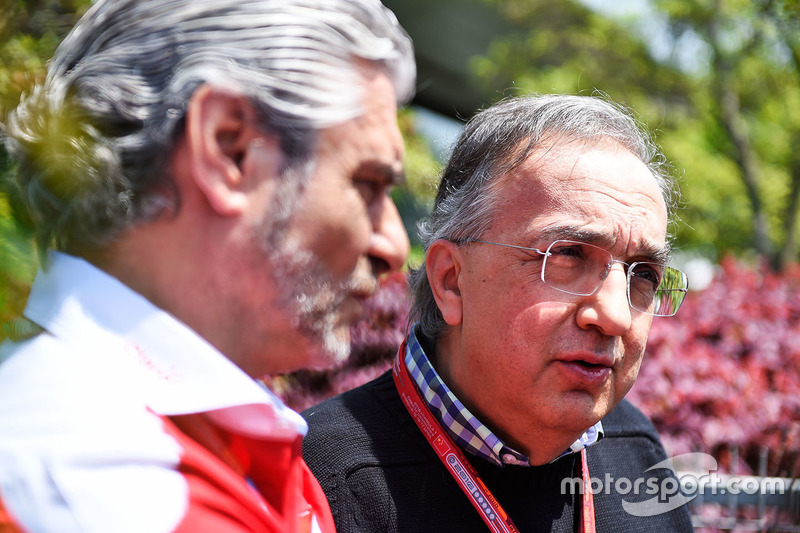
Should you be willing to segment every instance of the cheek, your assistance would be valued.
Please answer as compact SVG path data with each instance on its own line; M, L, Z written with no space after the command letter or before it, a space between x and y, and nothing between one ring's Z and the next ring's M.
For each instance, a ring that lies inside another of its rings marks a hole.
M371 231L371 224L367 213L357 193L349 191L345 194L323 191L312 202L302 201L298 208L291 232L301 247L315 254L319 260L335 274L346 275L354 269L360 257L366 254L369 246Z
M624 364L620 378L617 382L617 397L621 399L625 395L627 394L634 384L639 372L643 358L643 354L637 354L635 355L628 355Z
M551 350L557 351L565 322L569 321L571 311L566 304L554 302L545 302L522 304L526 300L516 297L512 294L500 305L490 308L485 307L476 309L476 314L482 323L480 329L490 343L495 343L496 351L495 365L502 367L502 372L506 372L509 379L523 378L527 380L532 380L543 371L553 357Z
M623 341L624 359L616 385L618 397L620 398L626 394L633 385L638 375L643 360L649 326L643 332L635 336L631 336Z
M520 346L525 348L534 353L540 352L544 346L557 347L557 335L559 339L564 324L570 322L574 314L574 307L562 302L549 301L532 303L518 312L511 323L509 332L512 337L519 339Z

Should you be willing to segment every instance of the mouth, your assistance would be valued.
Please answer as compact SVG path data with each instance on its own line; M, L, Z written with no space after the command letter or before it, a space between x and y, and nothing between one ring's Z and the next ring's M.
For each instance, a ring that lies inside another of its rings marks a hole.
M590 367L605 367L610 368L614 366L615 357L613 353L608 354L583 351L580 352L570 353L560 356L559 360L572 363L572 362Z
M569 363L573 363L578 365L588 370L599 370L605 368L612 368L608 365L599 363L593 363L588 361L580 360L576 360L572 361L568 361Z
M613 368L613 358L591 355L581 355L573 357L567 357L556 362L561 370L569 380L582 385L596 385L601 384L610 378Z
M352 325L362 318L368 305L368 301L377 293L377 282L372 282L368 280L362 280L356 283L350 283L345 293L341 306L346 322Z
M371 276L358 276L348 281L344 286L344 288L349 297L363 302L376 294L378 290L379 284L377 279Z
M338 322L349 327L355 325L364 313L364 306L366 299L362 296L352 294L348 294L343 301L337 305Z

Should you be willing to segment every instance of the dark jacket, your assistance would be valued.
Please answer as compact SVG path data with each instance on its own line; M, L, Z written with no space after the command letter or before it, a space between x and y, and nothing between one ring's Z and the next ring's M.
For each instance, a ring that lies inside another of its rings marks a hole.
M338 533L486 532L487 527L440 461L406 410L395 389L391 374L387 372L372 382L312 407L303 413L310 426L309 435L303 440L303 455L327 495ZM672 471L661 469L645 473L648 468L665 459L665 452L652 425L644 415L625 400L603 420L605 437L587 450L590 476L603 482L602 490L594 496L598 532L692 532L689 510L685 504L673 511L643 517L634 516L623 509L621 500L636 501L650 500L658 495L645 492L650 488L662 486ZM567 456L549 465L534 467L498 467L485 460L466 454L477 471L522 532L573 532L580 496L562 488L564 478L580 477L578 455ZM638 496L634 494L635 479L653 477L649 484L639 481ZM631 482L629 491L627 482L617 482L622 477ZM658 512L663 507L654 507L652 512ZM614 485L627 494L619 494Z

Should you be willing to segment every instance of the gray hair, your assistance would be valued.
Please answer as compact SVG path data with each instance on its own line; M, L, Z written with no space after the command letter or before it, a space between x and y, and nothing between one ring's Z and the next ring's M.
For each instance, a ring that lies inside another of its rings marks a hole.
M639 158L651 171L657 182L667 206L669 218L673 218L678 192L675 188L666 159L649 134L633 117L629 110L602 97L565 95L538 95L507 99L479 113L469 121L460 136L444 171L432 211L429 217L419 224L419 236L426 253L431 243L441 238L463 244L483 234L489 227L495 214L495 185L498 178L511 172L521 164L545 141L561 144L574 141L594 142L606 139L614 140ZM434 299L424 263L408 274L413 307L408 320L419 322L421 335L436 340L448 327Z
M187 103L195 90L204 82L227 88L250 97L263 116L264 127L278 135L289 166L307 164L315 147L317 131L361 115L361 99L356 58L381 63L393 81L398 103L406 103L413 94L416 74L411 41L392 13L377 0L100 0L91 7L57 49L44 81L24 97L5 127L7 149L17 162L17 180L35 225L38 244L68 250L100 249L132 225L153 218L169 208L177 208L180 201L166 167L170 151L183 127Z

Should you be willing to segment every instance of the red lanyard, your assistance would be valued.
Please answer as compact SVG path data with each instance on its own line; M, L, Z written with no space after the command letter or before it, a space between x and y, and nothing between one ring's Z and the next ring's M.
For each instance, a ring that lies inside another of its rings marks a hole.
M469 499L491 531L501 533L519 533L519 530L497 500L485 485L473 467L466 459L463 453L437 421L423 400L407 369L404 358L407 343L403 342L393 366L393 378L399 394L406 408L433 449L448 471ZM583 485L583 499L581 529L581 533L596 533L594 504L587 464L585 450L581 450L581 458Z

